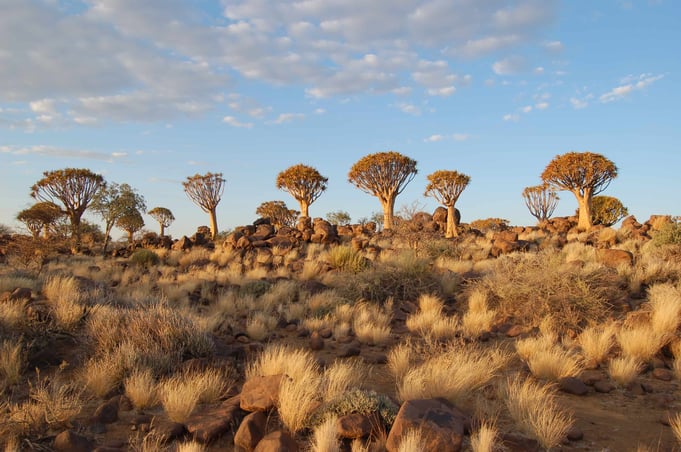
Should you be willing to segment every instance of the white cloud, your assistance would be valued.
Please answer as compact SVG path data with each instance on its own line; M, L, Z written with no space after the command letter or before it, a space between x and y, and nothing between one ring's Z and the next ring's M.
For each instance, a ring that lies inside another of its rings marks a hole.
M576 109L581 109L585 108L589 105L588 101L589 100L585 98L579 99L581 98L571 97L570 102L573 108Z
M421 109L418 107L412 104L408 103L399 103L396 105L399 110L405 113L417 116L421 114Z
M440 134L434 134L423 140L426 142L439 142L444 140L445 138L446 137Z
M503 116L503 120L506 121L513 122L517 122L520 118L518 114L507 114Z
M513 75L523 71L526 69L526 62L524 58L520 56L512 56L496 62L492 66L493 71L498 75Z
M0 147L0 153L23 156L28 155L50 158L59 158L72 160L75 159L94 160L112 162L115 160L127 157L127 152L111 152L111 153L88 150L73 149L54 146L43 145L23 146L13 146L5 145Z
M563 51L564 47L564 46L561 41L548 41L543 44L543 47L548 51L552 53L559 53Z
M522 110L523 113L530 113L533 109L534 108L530 105L523 107Z
M318 115L322 115L326 113L326 110L323 108L316 108L314 111L314 113Z
M301 113L282 113L278 115L278 117L272 122L275 124L281 124L294 121L295 120L304 119L305 115Z
M255 125L251 122L241 122L236 118L232 116L225 116L222 121L223 122L233 127L242 128L251 128Z
M535 74L540 75L544 73L545 71L544 67L536 67L533 71Z
M603 94L599 98L600 102L605 103L616 101L628 96L634 91L643 89L664 77L664 75L654 75L649 73L645 73L638 76L630 76L626 77L622 80L622 84Z
M535 104L534 108L538 110L544 110L548 108L549 108L550 104L547 102L540 102L536 104Z

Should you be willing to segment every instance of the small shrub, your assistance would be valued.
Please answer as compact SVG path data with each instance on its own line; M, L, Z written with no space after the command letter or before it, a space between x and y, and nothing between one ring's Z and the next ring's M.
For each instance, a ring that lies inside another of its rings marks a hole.
M605 326L592 326L584 329L580 334L578 338L578 342L580 346L586 363L591 366L595 366L604 362L615 343L614 338L616 328L613 323Z
M159 256L154 251L146 249L137 249L130 257L130 261L134 264L141 267L148 268L155 266L159 264L160 260Z
M671 245L681 245L681 223L678 218L663 225L658 231L654 233L652 238L653 244L658 246Z
M495 449L496 440L498 435L496 427L494 425L487 422L482 422L479 426L476 431L471 434L471 448L473 452L493 452Z
M310 424L314 426L322 423L327 419L331 417L335 418L344 416L353 413L357 413L369 416L374 413L379 413L385 424L389 426L393 424L399 410L399 406L388 397L371 390L353 389L346 392L332 401L325 404L316 411L310 420Z
M150 369L136 370L124 380L125 393L135 407L141 410L154 406L158 403L157 384L153 374Z
M635 356L625 356L611 359L610 361L608 371L611 378L622 387L626 387L634 381L642 369L643 367L640 361Z
M347 245L340 245L332 248L327 252L327 259L332 268L342 271L346 271L354 273L358 273L368 268L370 261L366 258L358 251Z
M315 428L312 435L312 439L310 447L311 452L339 452L341 451L339 439L337 435L337 418L333 417L330 417Z

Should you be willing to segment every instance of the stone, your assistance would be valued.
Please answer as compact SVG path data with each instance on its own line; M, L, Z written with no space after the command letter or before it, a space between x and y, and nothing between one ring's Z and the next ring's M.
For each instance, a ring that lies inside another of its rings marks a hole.
M569 441L579 441L583 439L584 438L584 434L582 430L577 427L573 425L568 431L566 436Z
M528 438L516 433L508 433L503 435L502 440L505 450L512 452L538 452L542 450L541 446L536 440Z
M518 337L519 336L525 332L524 328L519 325L513 325L507 329L505 333L507 337L512 338Z
M184 424L176 422L160 420L156 417L153 422L155 434L166 442L169 442L179 438L183 437L187 431Z
M596 383L603 380L603 376L602 372L598 371L583 371L580 376L581 380L587 385L592 386Z
M297 443L289 433L282 431L274 431L264 437L257 445L254 450L256 452L298 452L300 449Z
M358 413L352 413L338 418L337 423L337 432L339 437L347 439L356 439L366 437L372 432L372 424L370 419L365 415Z
M183 236L183 237L174 243L171 248L174 250L182 250L182 251L191 249L193 245L193 244L190 238L186 236Z
M279 392L282 381L285 376L281 374L277 375L264 377L260 376L250 378L243 384L240 401L240 408L248 412L261 411L268 411L274 408L278 400Z
M452 451L456 452L461 450L467 416L443 399L418 399L404 402L401 406L387 439L386 448L389 452L398 451L401 440L410 430L419 429L422 434L422 446L424 450L444 452Z
M633 265L634 258L632 253L626 250L610 249L596 249L596 258L599 263L609 267L616 268L622 265L630 266Z
M252 451L262 439L266 432L267 415L263 412L259 411L250 414L245 417L241 423L234 437L234 445L248 451Z
M666 381L670 381L672 380L674 376L673 372L668 369L664 368L655 368L652 372L652 376L657 379L659 380Z
M616 387L614 384L609 381L600 380L600 381L595 382L593 385L595 391L599 393L608 393L614 390Z
M344 358L358 356L361 354L361 349L358 345L351 343L343 349L340 352L338 356L341 358Z
M316 351L322 350L324 347L324 339L321 337L319 333L315 331L311 333L309 341L311 350Z
M581 380L577 378L573 377L565 377L558 380L558 385L560 390L566 393L575 395L582 396L586 395L589 391L588 386Z
M59 452L90 452L96 447L93 441L70 430L65 430L57 435L54 440L54 449Z
M118 419L119 401L119 397L114 397L105 402L98 406L91 421L94 423L110 424L116 422Z
M222 436L239 423L245 414L240 407L240 397L236 396L226 400L218 406L206 407L192 415L185 423L187 431L199 442L205 444L210 443Z
M25 288L21 287L13 290L9 296L9 301L28 300L32 300L32 292L30 288Z

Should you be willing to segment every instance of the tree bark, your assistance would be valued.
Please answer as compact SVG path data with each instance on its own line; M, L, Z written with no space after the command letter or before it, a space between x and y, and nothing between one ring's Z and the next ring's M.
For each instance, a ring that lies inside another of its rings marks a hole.
M304 200L300 200L299 203L300 203L301 215L303 217L308 217L309 215L309 204Z
M133 237L134 233L131 229L130 231L126 231L128 232L128 240L130 244L132 244L134 239Z
M390 230L393 228L394 208L395 201L395 197L392 197L386 200L381 200L382 205L384 213L384 227L383 225L384 230Z
M214 241L216 237L218 232L217 227L216 209L212 209L210 212L210 218L211 238Z
M454 204L447 206L447 222L446 229L445 238L449 238L458 237L457 225L456 222L455 208Z
M165 229L164 225L161 222L160 227L160 237L162 238L164 237L164 233Z
M577 227L579 231L589 231L592 226L592 215L591 211L592 203L591 196L577 197L578 201L579 209L578 223Z

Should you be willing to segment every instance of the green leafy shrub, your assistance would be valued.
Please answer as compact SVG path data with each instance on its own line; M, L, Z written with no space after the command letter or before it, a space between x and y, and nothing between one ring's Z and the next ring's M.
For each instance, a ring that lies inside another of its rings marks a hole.
M681 223L678 218L677 218L661 227L659 231L655 232L653 236L653 243L658 246L669 245L681 245Z
M391 426L394 422L400 407L387 396L371 390L353 389L340 396L331 402L320 407L312 416L310 420L311 427L319 425L329 418L336 417L340 417L355 413L369 416L374 413L378 413L387 427Z
M148 268L157 265L160 261L159 256L154 252L150 250L146 249L139 249L132 254L130 258L131 262L139 266Z

